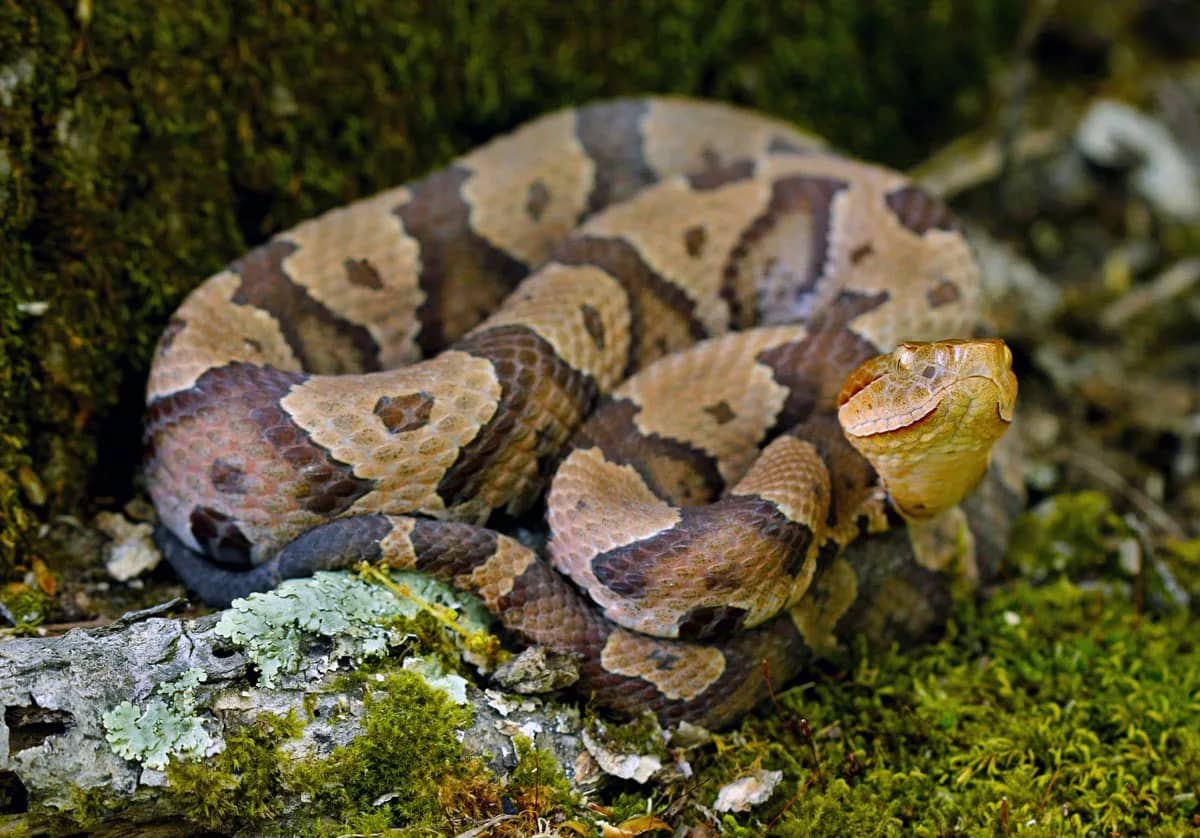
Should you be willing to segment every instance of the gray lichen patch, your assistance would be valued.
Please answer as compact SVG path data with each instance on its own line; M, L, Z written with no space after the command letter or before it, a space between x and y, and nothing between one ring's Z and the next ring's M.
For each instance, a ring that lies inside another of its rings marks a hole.
M277 686L282 676L296 673L303 664L321 666L321 672L307 672L309 676L336 668L340 659L362 660L383 655L408 637L399 622L415 618L429 604L460 609L457 622L468 631L485 631L486 619L479 604L468 604L445 585L418 574L394 574L394 578L412 597L397 597L392 591L343 573L323 572L309 578L286 581L274 590L235 601L216 626L216 633L238 644L259 670L262 686ZM314 660L304 655L305 644L320 638L332 643L331 653Z
M213 753L218 747L218 742L205 728L203 722L197 715L196 687L208 677L203 670L191 668L178 677L161 685L156 695L140 708L126 700L103 715L107 741L119 756L137 761L146 767L158 770L165 769L171 757L198 758Z
M413 672L420 676L429 686L442 692L453 704L461 706L468 704L467 687L467 681L461 676L454 673L448 673L437 659L418 656L412 656L405 659L402 665L402 670Z

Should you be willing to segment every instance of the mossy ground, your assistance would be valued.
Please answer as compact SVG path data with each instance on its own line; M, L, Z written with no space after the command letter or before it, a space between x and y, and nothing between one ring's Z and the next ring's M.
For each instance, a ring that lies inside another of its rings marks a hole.
M486 823L486 835L529 835L548 825L563 834L595 835L604 821L637 833L704 822L723 784L761 769L783 772L771 799L742 814L721 815L722 834L735 836L1182 835L1200 827L1200 658L1193 615L1200 596L1200 540L1182 543L1132 569L1126 547L1132 530L1101 495L1089 492L1054 497L1021 518L1008 565L1013 575L978 602L962 602L939 642L907 649L858 646L846 668L814 672L708 745L682 752L695 772L686 779L609 785L585 800L570 790L553 756L517 739L518 764L507 779L498 778L461 746L459 733L471 722L471 712L392 659L379 658L337 678L329 689L364 701L365 734L325 758L296 761L286 743L300 734L306 719L260 714L251 724L224 732L224 750L206 761L172 760L166 769L173 809L197 827L226 831L301 830L308 835L454 835ZM672 762L646 719L626 725L610 723L608 741L644 754L648 739L664 762ZM93 793L78 794L74 825L87 827L120 814L121 804ZM282 808L299 794L307 801L299 820Z
M517 6L456 1L399 5L378 0L250 4L11 0L0 7L0 344L0 570L29 559L29 537L41 520L129 496L139 453L141 395L151 350L170 312L197 281L269 234L318 211L407 179L533 115L602 96L651 91L708 95L751 104L814 127L850 150L901 165L984 114L988 73L1010 50L1021 10L998 0L966 4L912 0L869 7L849 0L767 5L741 0L639 0L634 4L529 2Z
M786 715L769 722L750 722L743 731L770 745L745 751L785 770L789 783L755 820L776 818L779 835L1021 834L1034 835L1135 834L1178 835L1197 825L1197 784L1200 780L1200 667L1188 617L1150 621L1065 581L1036 590L1021 584L977 612L963 613L957 640L913 655L889 652L866 657L846 680L790 691L780 700ZM814 746L787 731L789 719L804 716L813 730Z
M285 752L289 741L300 736L307 722L294 712L284 717L262 712L246 725L223 732L223 750L204 760L172 758L165 768L164 802L175 818L197 829L246 834L298 835L320 838L343 835L453 835L493 819L498 819L490 835L522 836L534 833L539 818L550 817L560 821L581 811L578 795L571 790L556 759L519 736L515 742L518 763L508 778L498 778L460 743L460 732L470 726L472 713L415 673L384 665L364 668L338 681L336 688L360 693L364 702L364 734L347 746L336 748L328 757L299 760ZM70 813L44 813L38 822L59 834L92 829L121 815L127 802L98 789L74 792ZM301 813L286 811L285 804L300 797L305 801Z
M365 732L350 745L335 749L328 758L295 762L285 757L279 747L300 733L302 721L263 714L252 725L226 735L226 749L208 762L173 762L167 772L172 796L180 802L179 810L192 824L225 831L235 827L252 831L278 818L284 793L305 795L306 803L301 834L318 837L354 834L453 835L496 816L511 815L493 835L527 835L540 816L554 814L561 817L575 810L575 800L555 760L523 739L517 742L518 765L508 780L501 781L462 747L457 734L471 723L471 710L457 705L411 671L381 671L352 677L365 702Z

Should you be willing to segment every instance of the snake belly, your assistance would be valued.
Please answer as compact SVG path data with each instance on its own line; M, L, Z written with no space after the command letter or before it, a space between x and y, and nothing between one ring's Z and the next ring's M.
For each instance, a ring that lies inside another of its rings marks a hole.
M813 659L857 632L878 638L920 636L943 615L961 572L922 561L896 533L858 540L893 521L871 467L847 444L830 411L843 379L861 362L906 341L970 335L978 317L979 271L959 227L941 203L891 170L844 158L787 124L730 106L673 98L613 100L549 114L481 147L427 177L330 212L276 236L200 284L172 316L156 350L147 390L146 469L149 491L166 530L165 553L190 587L215 605L295 576L366 560L424 570L477 594L517 639L581 656L580 692L617 711L726 725ZM550 559L483 525L496 513L519 514L536 504L553 476L547 502ZM983 536L994 558L1004 538Z

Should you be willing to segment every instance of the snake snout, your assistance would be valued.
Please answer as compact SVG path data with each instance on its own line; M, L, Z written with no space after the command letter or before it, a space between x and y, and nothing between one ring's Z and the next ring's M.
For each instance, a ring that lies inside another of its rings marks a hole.
M990 386L996 400L996 412L999 419L1004 425L1010 424L1014 417L1018 386L1017 380L1012 368L1013 357L1010 348L1001 340L995 339L967 341L967 350L963 358L963 371L959 374L964 378L975 377L984 379Z

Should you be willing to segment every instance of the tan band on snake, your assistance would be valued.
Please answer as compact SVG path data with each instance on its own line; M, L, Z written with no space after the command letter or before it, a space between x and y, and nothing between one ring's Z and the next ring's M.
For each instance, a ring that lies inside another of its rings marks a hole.
M281 234L202 283L175 312L158 346L148 386L146 473L169 557L191 587L218 605L284 578L365 560L425 570L478 594L516 639L580 655L583 693L616 710L724 725L765 695L764 672L779 684L852 632L922 634L944 611L950 589L974 570L900 543L868 567L861 536L908 517L926 535L937 532L986 472L994 443L1012 420L1016 383L1003 342L975 339L979 271L959 228L942 204L894 172L831 154L819 141L773 119L719 104L652 98L604 102L545 116L412 183L328 213ZM551 534L547 557L479 525L534 509L547 486L546 517Z

